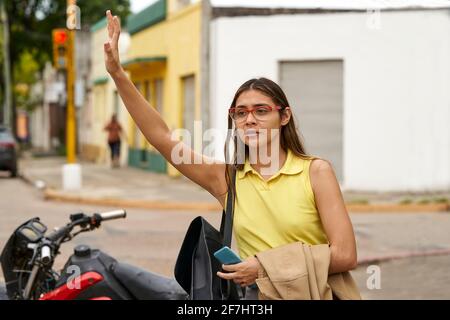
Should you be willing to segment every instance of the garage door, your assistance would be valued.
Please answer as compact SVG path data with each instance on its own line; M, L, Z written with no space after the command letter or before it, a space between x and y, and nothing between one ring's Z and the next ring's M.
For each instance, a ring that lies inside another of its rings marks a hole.
M297 121L300 131L304 138L305 146L308 153L319 156L332 162L339 182L343 182L343 65L342 60L328 60L326 61L298 61L280 62L280 84L287 96Z

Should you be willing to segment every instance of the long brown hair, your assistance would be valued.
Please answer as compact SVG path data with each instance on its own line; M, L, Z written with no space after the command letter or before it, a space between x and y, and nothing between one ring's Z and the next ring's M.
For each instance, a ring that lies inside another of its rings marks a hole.
M279 111L280 115L284 112L286 108L290 106L287 97L279 85L272 81L266 78L254 78L243 83L236 92L230 107L235 107L237 100L242 93L249 90L257 90L273 100L273 102L281 107ZM291 150L293 154L304 159L313 159L314 157L307 154L304 147L300 134L296 126L295 121L292 115L289 121L286 125L281 127L280 140L280 146L284 151ZM228 132L225 144L225 153L226 165L225 176L228 187L231 185L231 176L235 170L242 170L245 164L237 163L237 142L238 136L232 133L232 120L229 116L228 121ZM231 141L233 139L234 147L234 155L229 160L228 148ZM245 157L249 155L248 146L245 146ZM235 189L233 185L232 191L235 193Z

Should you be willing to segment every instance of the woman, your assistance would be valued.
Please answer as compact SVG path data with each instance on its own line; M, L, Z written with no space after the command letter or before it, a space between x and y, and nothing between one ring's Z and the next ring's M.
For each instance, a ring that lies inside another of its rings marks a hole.
M113 114L110 121L103 129L108 132L108 144L110 148L111 164L112 168L117 168L120 164L120 156L121 140L120 136L123 130L120 124L117 120L117 115Z
M261 266L255 254L261 251L297 241L312 244L329 244L331 255L329 274L344 272L356 267L356 244L352 227L333 168L328 161L307 156L295 128L294 120L285 95L279 86L267 79L253 79L241 85L234 98L230 109L229 128L236 128L235 143L240 141L245 144L245 162L237 165L234 229L240 254L244 261L238 264L223 267L226 272L217 273L220 277L232 280L243 287L255 284ZM109 40L104 44L106 69L114 80L118 90L129 112L148 141L171 163L184 175L207 190L224 206L230 178L227 164L208 161L205 156L197 154L187 146L181 151L192 158L201 157L206 160L198 164L173 162L171 158L172 149L179 143L171 139L171 132L156 110L148 106L148 102L143 98L125 74L120 64L117 46L120 33L120 25L117 17L113 17L109 10L107 13ZM269 154L269 158L261 156L261 150Z

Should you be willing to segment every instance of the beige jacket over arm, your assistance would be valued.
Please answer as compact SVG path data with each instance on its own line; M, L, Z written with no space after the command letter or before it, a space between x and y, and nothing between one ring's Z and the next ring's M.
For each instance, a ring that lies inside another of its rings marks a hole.
M259 289L259 300L276 300L280 299L287 300L330 300L334 299L345 300L360 300L361 296L355 282L349 272L345 272L331 275L328 274L331 253L328 244L314 245L309 245L297 242L262 252L256 255L260 262L264 270L261 271L256 282Z

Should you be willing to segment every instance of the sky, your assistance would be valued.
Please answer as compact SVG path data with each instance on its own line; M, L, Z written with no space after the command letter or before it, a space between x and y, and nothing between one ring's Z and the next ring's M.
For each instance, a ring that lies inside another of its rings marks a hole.
M156 1L157 0L130 0L131 6L131 11L134 13L138 12L145 8Z
M331 0L280 0L211 0L211 3L216 6L232 6L243 5L251 7L260 7L262 6L269 7L333 7L369 8L386 7L384 6L396 7L415 6L413 5L424 6L422 5L433 7L450 6L450 0ZM158 0L130 0L131 6L131 11L135 14Z
M450 0L300 0L230 0L211 0L212 6L225 7L241 6L250 7L263 7L274 8L278 7L305 8L333 8L337 9L341 8L344 9L348 8L357 9L384 8L408 7L412 6L439 7L446 7L450 5Z

